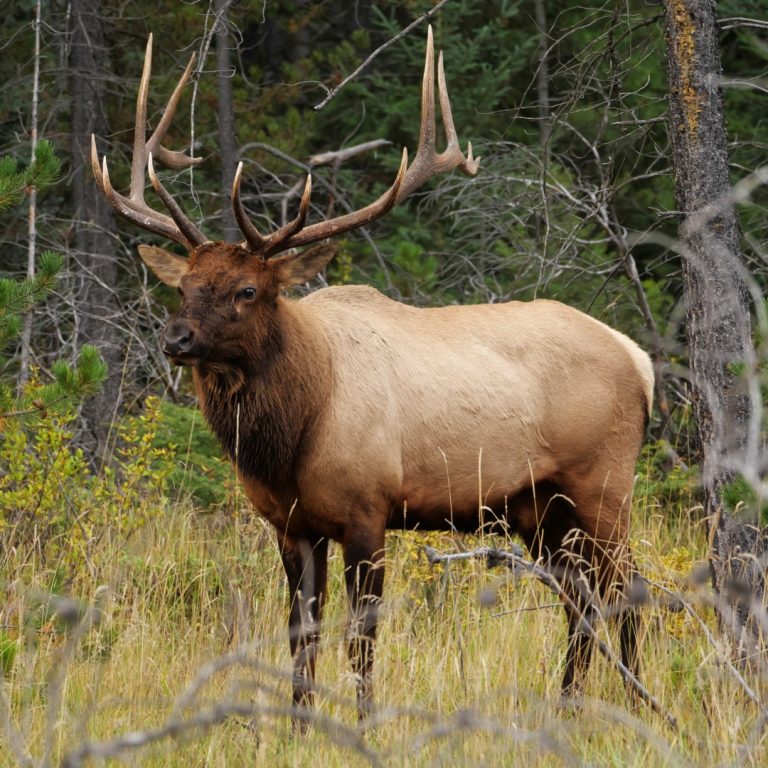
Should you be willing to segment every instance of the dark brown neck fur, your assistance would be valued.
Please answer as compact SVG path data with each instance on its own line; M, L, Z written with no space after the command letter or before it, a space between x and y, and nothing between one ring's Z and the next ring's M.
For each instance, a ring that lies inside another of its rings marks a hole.
M244 477L256 480L274 491L287 489L291 484L304 440L321 412L324 398L321 372L328 371L327 356L323 355L321 346L292 310L297 305L279 298L273 325L268 331L258 353L250 360L237 364L198 365L193 370L199 404L209 425L226 454Z

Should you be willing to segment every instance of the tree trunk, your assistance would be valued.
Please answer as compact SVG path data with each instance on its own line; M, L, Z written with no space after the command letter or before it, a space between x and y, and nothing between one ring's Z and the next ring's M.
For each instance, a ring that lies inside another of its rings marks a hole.
M222 190L222 201L221 227L223 240L235 242L242 238L229 202L229 197L238 159L235 129L232 81L234 74L231 51L231 42L228 27L228 10L231 0L215 0L216 24L215 34L216 46L218 103L218 134L220 154L220 175Z
M35 162L38 137L38 119L40 52L41 0L37 0L35 7L34 65L32 95L32 105L30 125L31 154L30 159L31 165ZM34 279L36 271L37 221L37 189L33 186L29 193L28 224L27 279ZM18 387L18 393L20 397L29 378L31 361L32 313L28 311L25 315L21 338L20 371Z
M99 394L85 402L81 411L85 427L80 437L92 460L97 463L107 457L110 425L121 400L122 357L121 309L117 293L117 266L112 235L115 229L113 210L94 184L90 168L90 139L92 132L102 138L110 135L104 110L104 96L108 60L101 0L72 0L70 15L71 32L70 49L71 97L71 168L73 195L73 217L76 251L73 256L75 279L79 281L77 301L78 325L77 346L90 342L99 349L109 369L108 378Z
M539 132L541 144L547 154L551 127L551 111L549 87L549 57L548 52L550 43L549 38L544 0L534 0L535 19L539 38L538 47L538 66L536 75L537 85L537 95L539 115Z
M758 511L745 524L724 507L724 490L757 461L757 436L745 377L753 374L755 357L750 328L749 297L741 253L738 221L732 201L722 97L719 85L721 70L716 11L714 0L665 0L669 112L668 118L678 207L682 218L680 238L690 362L693 411L698 431L706 521L711 546L710 558L713 583L720 600L720 617L723 624L735 630L739 644L746 640L750 647L757 634L744 594L760 599L763 585L754 557L762 549L757 531Z

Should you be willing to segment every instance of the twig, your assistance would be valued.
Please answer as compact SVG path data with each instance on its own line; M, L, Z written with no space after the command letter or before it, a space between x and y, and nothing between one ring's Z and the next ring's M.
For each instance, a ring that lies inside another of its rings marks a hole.
M563 607L563 604L559 602L554 602L552 603L542 604L501 611L491 614L492 619L508 615L554 608Z
M171 719L157 728L125 733L110 741L98 742L86 742L64 757L61 764L64 768L78 768L89 758L104 759L117 756L149 745L168 738L173 738L194 730L206 729L223 722L235 714L246 717L257 715L276 718L289 717L307 722L323 730L332 741L353 748L373 766L382 766L379 756L367 746L358 731L342 724L338 720L318 714L303 707L291 706L281 707L261 706L254 703L238 702L223 702L183 720Z
M315 105L314 109L318 111L325 107L339 92L346 85L355 78L381 53L393 44L404 37L419 24L437 14L440 9L449 1L447 0L441 0L437 4L423 14L402 30L396 35L370 54L360 65L337 86L329 92L320 104Z
M600 652L618 671L624 682L659 715L663 718L670 728L677 731L677 722L675 717L664 710L659 702L601 639L592 625L562 587L554 575L545 568L521 557L522 549L518 547L511 551L486 547L481 547L469 552L454 554L443 554L430 547L425 547L426 555L430 563L472 558L483 559L492 565L503 562L512 570L520 569L528 573L547 586L556 594L572 614L579 617L577 630L585 633L595 642Z
M768 28L768 21L746 17L731 17L718 20L718 25L721 30L726 30L741 27Z
M346 148L338 150L326 152L311 156L308 164L312 167L334 163L341 163L352 157L365 152L377 149L381 147L391 145L391 141L384 139L376 139L371 141L366 142Z
M468 709L457 711L452 717L436 724L427 731L417 736L413 743L412 750L417 754L431 741L453 736L458 732L464 731L475 732L483 732L502 737L509 738L519 743L533 743L541 749L559 756L566 765L579 765L583 764L574 751L547 729L533 730L524 729L517 726L503 725L482 714Z

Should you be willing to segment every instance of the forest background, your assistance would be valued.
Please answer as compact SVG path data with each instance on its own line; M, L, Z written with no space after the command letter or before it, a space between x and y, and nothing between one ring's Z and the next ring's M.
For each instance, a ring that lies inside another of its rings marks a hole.
M191 98L185 99L169 143L182 147L192 138L194 155L205 159L193 172L179 173L174 190L207 234L235 239L227 193L238 161L244 160L246 201L257 220L280 223L297 208L303 174L310 166L318 183L314 216L363 205L392 181L401 146L413 147L417 134L423 36L417 30L383 52L321 110L315 107L366 57L428 8L420 3L281 3L268 11L259 3L222 4L224 15L200 3L171 4L150 14L138 3L43 3L37 94L35 90L34 3L17 2L6 19L0 116L0 152L23 167L30 162L34 102L37 135L51 142L63 166L60 182L46 190L36 209L36 247L64 255L57 295L34 315L33 361L45 370L56 356L74 360L83 343L96 343L109 366L109 380L99 396L84 407L81 438L93 455L108 456L107 416L121 414L150 393L166 390L176 399L187 393L186 380L163 359L155 339L175 299L148 278L136 257L136 245L148 236L116 218L91 181L90 134L97 133L100 154L108 153L115 188L126 189L137 83L148 33L155 32L154 109L159 109L193 49L199 52ZM679 264L673 246L678 224L666 123L666 83L662 4L644 3L579 9L555 3L483 3L466 1L433 19L438 43L452 58L450 84L457 126L487 162L478 179L452 178L397 209L362 236L347 237L322 283L368 282L396 298L419 304L553 298L569 303L628 333L666 365L659 367L657 437L669 437L678 423L669 415L687 400L675 363L686 364ZM766 48L747 18L762 19L762 3L719 3L730 166L743 176L760 167L765 145L760 95ZM21 205L3 216L2 265L6 276L28 271L29 211ZM740 213L749 273L759 280L764 266L759 245L766 221L759 189ZM316 164L317 155L383 137L393 144L340 163ZM18 376L19 355L7 356L4 377Z
M0 277L16 278L47 270L43 250L59 253L60 267L53 291L35 306L0 362L1 381L26 399L28 417L3 417L0 438L0 530L6 583L24 585L2 614L8 673L52 684L39 638L46 630L63 649L66 626L56 629L55 606L40 607L29 591L91 601L98 584L158 585L150 555L164 525L177 534L177 543L166 547L161 591L185 616L227 624L227 644L245 630L269 585L252 583L246 567L268 544L249 516L226 464L196 414L188 373L170 366L160 352L159 333L178 298L148 274L136 256L136 246L153 238L116 218L93 182L89 156L91 132L109 158L113 185L127 189L136 93L147 36L156 39L149 119L152 124L193 50L199 58L167 143L205 159L193 172L162 173L187 212L209 236L239 240L229 209L229 190L237 161L245 162L244 199L255 221L267 229L293 216L307 169L315 181L312 218L361 207L391 184L403 146L416 149L424 24L388 47L328 101L329 93L368 56L435 5L442 6L430 19L446 64L456 126L483 161L476 179L452 175L398 207L362 233L344 237L334 262L305 292L325 284L366 283L417 306L548 297L576 306L633 337L652 354L657 372L656 405L639 474L637 539L664 524L644 562L650 572L688 574L708 553L696 480L699 449L693 419L676 201L668 125L664 4L656 1L575 5L553 1L347 2L120 2L7 2L0 51L0 151L6 176L30 166L37 140L49 141L61 170L0 218ZM731 182L759 177L768 141L765 109L768 3L762 0L717 3ZM107 365L104 383L93 396L59 410L36 406L35 388L57 377L56 360L82 365L83 346L94 345ZM765 295L766 191L756 182L738 206L743 261L753 296ZM72 747L71 733L42 721L24 725L59 756ZM723 759L731 759L765 709L756 709L723 737ZM669 652L701 698L701 669L683 645ZM727 500L728 512L758 508L754 492L736 487ZM213 531L231 543L246 529L253 544L213 553ZM341 160L339 151L378 139L392 143ZM448 604L418 588L419 600L435 610ZM110 659L121 635L99 632ZM762 348L761 304L755 301L756 346ZM416 546L405 536L398 551L408 563ZM186 535L206 544L182 553ZM118 551L120 576L105 576ZM435 588L424 569L414 565L416 577Z

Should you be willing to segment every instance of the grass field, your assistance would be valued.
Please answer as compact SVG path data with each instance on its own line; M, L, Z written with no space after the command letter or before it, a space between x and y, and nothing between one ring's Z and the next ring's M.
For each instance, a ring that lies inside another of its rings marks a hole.
M514 580L475 561L431 567L420 550L425 542L446 552L477 544L448 534L391 534L388 539L387 579L375 670L378 724L362 738L355 728L354 684L343 641L346 609L340 549L332 547L328 605L318 672L319 691L316 722L307 736L294 736L289 722L289 658L286 637L286 588L274 537L266 525L245 509L205 515L179 499L129 537L102 538L94 557L68 582L53 562L41 563L27 553L7 551L3 563L7 596L2 606L4 679L0 709L3 730L0 766L17 765L28 752L34 765L75 765L88 744L93 754L84 764L119 764L97 755L115 754L120 763L160 766L318 765L559 766L767 765L764 710L745 694L745 683L758 698L765 695L765 681L746 668L741 681L728 664L727 644L710 642L696 617L648 606L642 652L645 684L680 723L676 733L645 706L632 707L617 672L597 654L581 709L562 710L557 706L565 643L565 621L551 591L527 578ZM683 589L694 564L705 559L703 524L679 509L672 519L650 498L637 498L633 541L644 574L671 587ZM711 609L689 591L698 618L714 632L715 625ZM599 627L601 635L614 645L613 628Z

